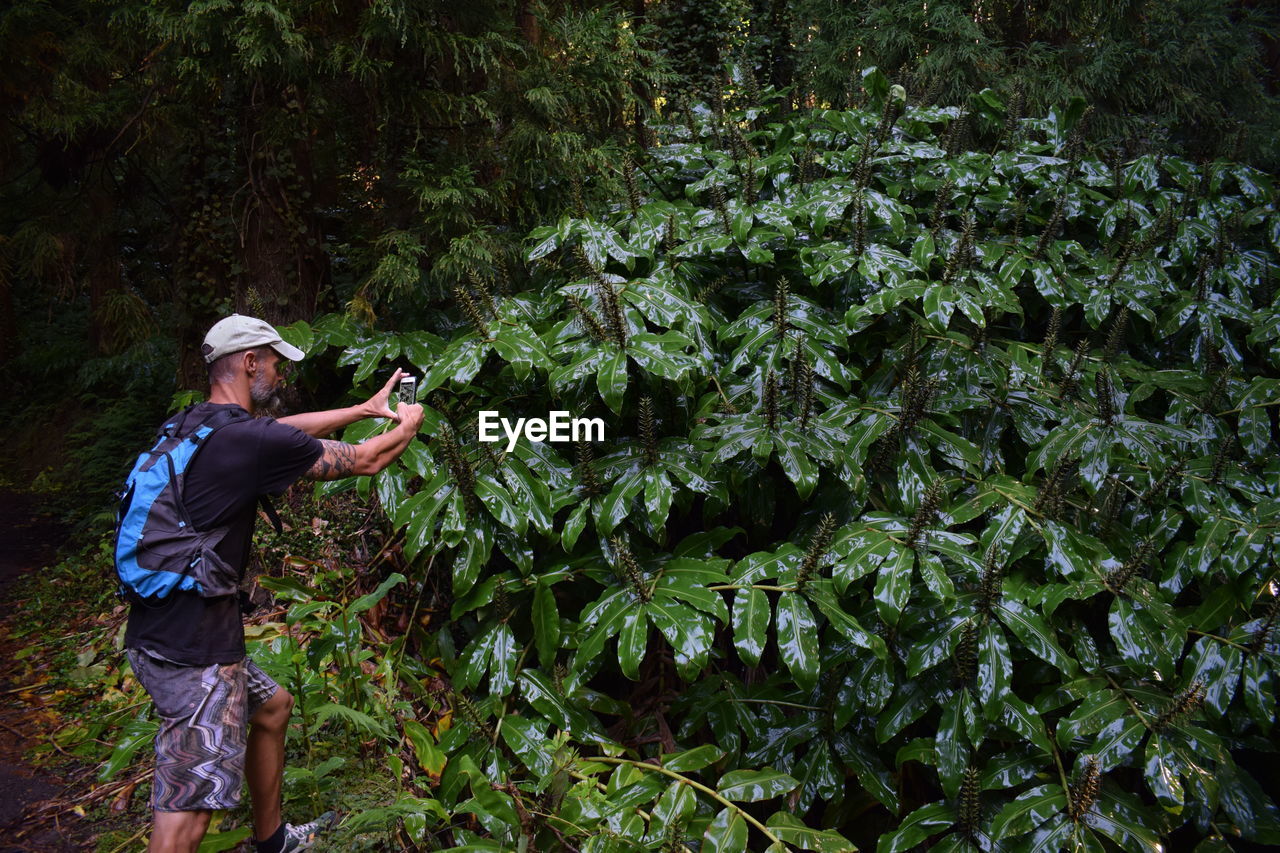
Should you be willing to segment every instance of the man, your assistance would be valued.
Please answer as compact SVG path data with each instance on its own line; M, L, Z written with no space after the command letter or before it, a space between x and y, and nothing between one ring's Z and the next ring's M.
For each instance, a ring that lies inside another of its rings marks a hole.
M152 802L154 820L150 852L196 851L208 827L213 810L238 806L243 781L248 783L258 852L265 853L305 849L331 821L331 814L298 827L281 822L281 794L285 738L294 698L246 657L238 594L210 597L176 589L161 600L133 598L124 643L136 676L153 700L160 722ZM362 405L274 419L243 417L212 432L192 459L184 476L183 499L191 525L198 531L226 525L228 532L213 550L242 576L248 560L259 496L280 494L299 478L326 480L380 472L405 451L423 423L423 407L406 400L392 413L387 401L401 374L398 370L385 387ZM283 341L271 324L234 314L211 327L202 347L210 378L210 398L185 416L201 421L218 408L260 413L274 402L282 382L281 361L302 359L303 352ZM355 445L320 438L367 416L395 420L393 429Z

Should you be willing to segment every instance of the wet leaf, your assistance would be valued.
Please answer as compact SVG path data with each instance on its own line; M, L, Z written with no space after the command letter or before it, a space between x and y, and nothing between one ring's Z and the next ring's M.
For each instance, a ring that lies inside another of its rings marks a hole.
M1012 664L1007 641L1003 632L996 624L988 623L981 629L979 648L976 690L987 720L997 720L1002 712L1009 689L1012 673Z
M726 799L743 802L755 802L774 798L790 792L797 787L799 781L784 773L770 769L762 770L735 770L725 774L720 778L717 788L720 795Z
M896 623L899 615L905 606L910 594L911 577L916 555L913 550L900 546L894 546L892 551L880 566L873 594L877 609L884 621L890 624Z
M1104 773L1114 768L1122 762L1136 749L1147 730L1142 721L1133 715L1125 715L1107 724L1098 735L1089 753L1097 761L1100 771Z
M541 578L534 591L531 611L534 625L535 639L539 660L544 666L553 666L560 643L561 630L558 607L552 585Z
M705 744L695 748L663 758L662 766L669 770L680 773L690 773L701 770L718 761L725 756L725 751L714 744Z
M777 607L777 630L776 637L781 658L800 686L808 690L816 683L820 666L816 623L805 599L799 593L785 592L780 595Z
M704 849L718 853L736 853L748 849L748 825L741 812L735 809L724 808L720 811L708 826L703 835Z
M853 853L857 850L850 842L834 831L812 828L795 816L788 812L778 812L769 818L766 825L781 841L804 850L818 851L818 853Z
M1079 665L1058 645L1053 632L1046 621L1038 614L1015 599L1005 598L996 605L996 612L1000 619L1011 632L1020 639L1031 652L1056 667L1066 676L1076 675Z
M875 853L904 853L915 848L931 836L951 827L956 823L957 815L954 806L948 802L935 802L917 809L907 816L895 831L880 837Z
M649 621L647 609L643 606L637 606L625 611L618 636L618 653L620 667L624 675L633 680L639 680L639 667L645 656L647 645Z
M994 818L991 825L991 837L997 841L1016 837L1033 831L1050 818L1066 808L1067 800L1065 793L1059 785L1048 784L1035 787L1021 794L1003 808Z
M1167 810L1176 814L1182 811L1185 800L1185 790L1181 780L1180 763L1175 752L1167 747L1162 737L1157 733L1153 733L1147 744L1144 774L1148 786L1162 807Z
M758 589L750 588L736 591L733 613L734 644L742 661L750 666L758 665L766 640L766 635L771 613L770 603L764 592Z

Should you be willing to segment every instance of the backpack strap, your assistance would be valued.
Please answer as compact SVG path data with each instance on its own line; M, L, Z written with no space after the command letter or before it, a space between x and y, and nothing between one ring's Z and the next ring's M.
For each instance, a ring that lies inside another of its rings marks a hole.
M185 475L208 440L215 432L228 425L246 420L250 417L241 410L218 410L188 426L186 422L194 406L183 411L181 420L171 422L162 429L162 434L173 426L175 431L172 435L181 437L197 446L188 460L182 480L172 479L175 489L176 503L184 521L190 524L185 505ZM195 432L204 426L208 426L208 432L201 436ZM171 475L173 474L172 461L169 460Z
M183 411L181 420L171 422L162 429L162 435L189 435L188 439L197 446L187 464L187 471L194 462L196 456L211 436L220 429L231 424L250 419L249 415L241 410L225 409L215 411L191 426L187 426L186 421L193 406ZM260 494L258 502L278 535L283 533L283 524L269 496ZM182 490L185 486L185 476L176 494L178 507L184 521L190 524L185 505L185 497ZM190 435L204 425L208 427L208 432L203 435ZM171 428L175 429L173 433L164 432ZM172 477L172 461L170 460L171 475Z
M278 535L283 533L283 524L269 496L264 494L259 496L259 503L262 509L267 516Z

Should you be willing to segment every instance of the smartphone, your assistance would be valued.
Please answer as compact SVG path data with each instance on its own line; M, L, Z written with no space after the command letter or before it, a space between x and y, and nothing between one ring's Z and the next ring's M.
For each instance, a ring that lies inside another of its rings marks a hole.
M416 376L406 375L400 379L398 387L397 398L398 402L407 402L412 403L416 402L417 392L417 384L418 380Z

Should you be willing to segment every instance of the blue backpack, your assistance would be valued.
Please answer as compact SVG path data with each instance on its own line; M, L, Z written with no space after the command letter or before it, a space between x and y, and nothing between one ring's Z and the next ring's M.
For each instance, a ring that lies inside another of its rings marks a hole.
M185 475L192 461L213 433L227 425L249 419L248 413L235 409L218 409L202 417L195 417L190 407L164 424L152 449L140 454L120 493L113 555L122 597L154 600L166 598L173 590L193 591L206 598L237 593L241 574L218 555L215 549L229 531L229 525L199 531L191 524L183 498ZM278 518L268 504L267 513L278 527Z

